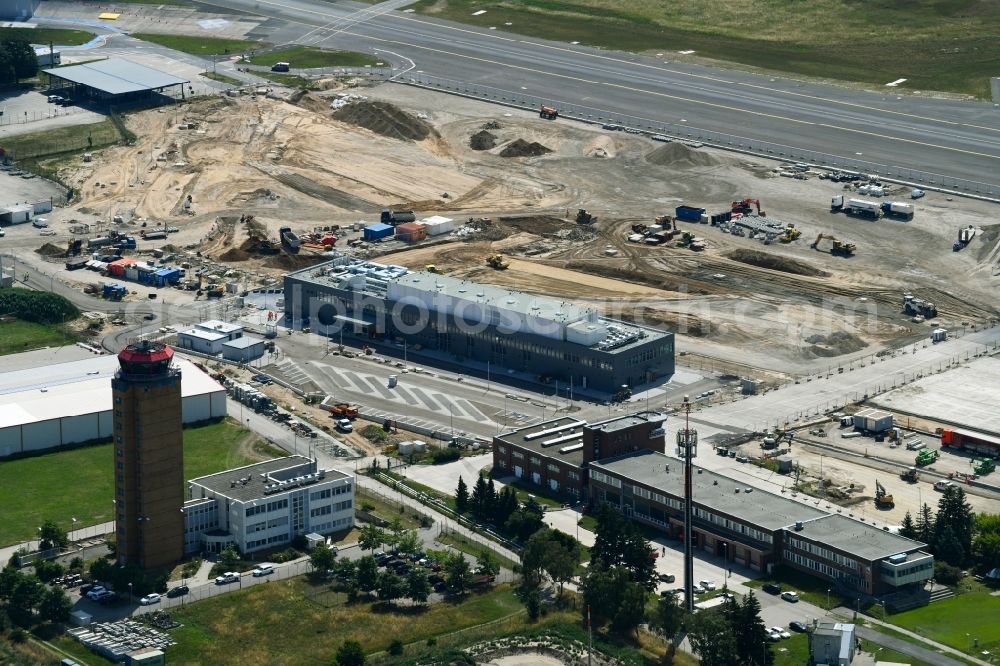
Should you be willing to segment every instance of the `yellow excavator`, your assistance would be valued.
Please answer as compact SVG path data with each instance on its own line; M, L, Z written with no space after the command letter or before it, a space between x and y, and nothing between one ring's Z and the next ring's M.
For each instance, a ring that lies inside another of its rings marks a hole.
M509 263L505 260L501 254L494 254L486 257L486 264L490 267L496 270L505 270L509 267Z
M842 241L833 236L828 234L820 233L811 245L812 249L818 250L819 243L825 239L831 240L832 245L830 252L831 255L847 257L853 256L856 250L856 245L853 243Z
M894 499L893 495L887 493L886 489L880 482L876 480L876 484L875 503L877 508L886 508L890 509L894 507Z

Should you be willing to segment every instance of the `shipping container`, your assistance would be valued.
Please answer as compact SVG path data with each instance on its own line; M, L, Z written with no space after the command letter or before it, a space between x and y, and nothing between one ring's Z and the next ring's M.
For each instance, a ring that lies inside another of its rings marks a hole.
M675 210L675 215L677 219L682 220L700 222L702 217L706 213L706 209L693 207L685 205L680 205Z
M393 236L394 232L394 228L390 225L381 223L375 223L365 227L363 234L364 240L369 241L373 241Z
M978 454L993 457L1000 457L1000 438L982 433L953 428L945 428L942 432L941 442L943 446L966 450Z
M855 414L853 418L853 424L855 429L863 432L874 434L879 434L887 432L892 429L893 423L893 417L891 413L874 409L865 409Z
M395 235L401 240L408 242L417 242L427 239L426 227L424 225L412 222L397 225Z
M455 229L455 224L453 219L440 216L432 216L421 221L421 224L425 227L427 235L432 236L440 235L451 232Z

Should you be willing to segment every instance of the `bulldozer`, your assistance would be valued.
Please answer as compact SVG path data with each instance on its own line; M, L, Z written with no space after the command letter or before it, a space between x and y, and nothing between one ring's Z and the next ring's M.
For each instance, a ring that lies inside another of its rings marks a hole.
M575 221L578 224L595 224L597 220L596 216L591 215L586 209L579 209Z
M486 257L486 264L490 267L496 270L505 270L509 267L509 263L505 260L501 254L494 254Z
M435 274L440 274L443 272L436 265L432 264L425 265L425 270L430 273Z
M848 257L853 256L856 250L856 245L853 243L842 241L833 236L828 234L820 233L811 245L812 249L819 250L819 244L822 240L827 239L831 241L832 245L830 250L830 254L836 256Z
M894 508L894 499L893 495L887 493L886 489L880 482L876 480L876 484L875 503L877 508Z
M919 471L916 467L910 467L900 473L901 479L908 482L913 483L917 482L920 476Z

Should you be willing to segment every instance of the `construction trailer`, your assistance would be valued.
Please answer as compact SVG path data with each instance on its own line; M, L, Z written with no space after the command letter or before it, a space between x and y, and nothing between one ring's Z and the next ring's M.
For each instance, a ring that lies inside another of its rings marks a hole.
M987 434L964 429L952 428L944 428L941 434L941 446L968 451L976 455L1000 458L1000 438Z

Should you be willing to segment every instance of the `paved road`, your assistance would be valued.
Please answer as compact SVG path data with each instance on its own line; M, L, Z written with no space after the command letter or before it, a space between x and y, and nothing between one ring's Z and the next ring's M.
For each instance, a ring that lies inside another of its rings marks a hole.
M354 3L330 3L319 0L206 0L205 5L257 14L274 19L264 26L273 33L270 41L284 39L370 52L379 48L415 62L416 70L429 74L666 122L687 122L696 127L847 157L912 168L998 185L1000 181L1000 111L991 104L892 93L890 89L867 91L673 62L669 53L647 57L541 40L394 11L397 1L360 9Z
M924 648L902 639L884 634L866 626L857 626L856 631L859 638L874 642L879 645L909 656L924 662L938 666L962 666L967 662L957 660L930 649ZM976 659L976 663L987 663ZM967 655L964 659L971 659Z

